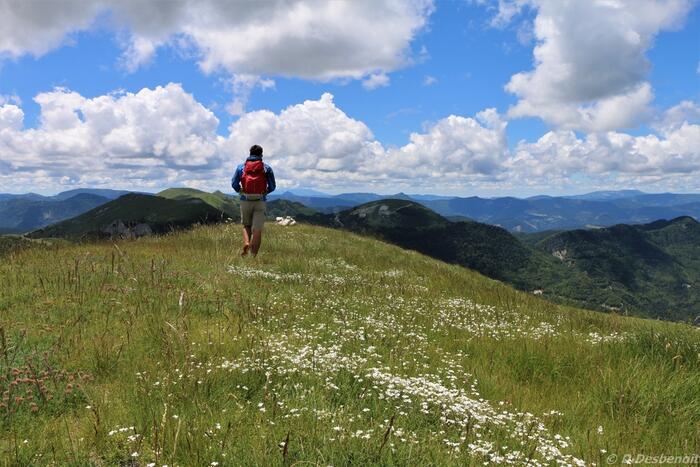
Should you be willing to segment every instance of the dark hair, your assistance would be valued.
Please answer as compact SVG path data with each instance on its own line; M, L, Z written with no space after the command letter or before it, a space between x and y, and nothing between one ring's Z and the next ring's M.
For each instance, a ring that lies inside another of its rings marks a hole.
M257 144L250 147L250 155L253 156L257 156L262 157L263 153L263 148Z

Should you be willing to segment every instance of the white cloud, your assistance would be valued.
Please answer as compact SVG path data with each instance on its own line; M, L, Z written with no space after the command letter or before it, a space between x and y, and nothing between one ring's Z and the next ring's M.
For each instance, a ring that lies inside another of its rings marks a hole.
M41 55L65 43L73 32L88 29L99 10L99 2L95 1L84 2L71 0L45 2L0 0L0 57L7 56L15 58L28 53L37 56Z
M0 105L0 184L4 191L49 191L72 186L104 186L143 189L181 185L229 191L229 179L236 164L243 160L252 144L262 144L267 161L275 168L281 187L308 186L329 190L364 189L384 192L407 191L437 191L464 194L466 187L499 190L544 189L632 185L657 186L661 189L700 189L700 113L697 103L683 102L667 111L657 125L657 133L639 136L613 131L578 136L572 131L552 130L534 142L521 141L514 150L509 150L506 121L493 109L484 110L473 117L449 115L410 135L407 144L387 147L375 138L367 125L345 113L328 93L275 113L264 110L246 113L229 126L227 137L217 135L218 119L176 83L157 88L88 98L62 88L37 95L35 99L41 109L39 127L23 129L24 114L19 106L8 103Z
M499 27L503 27L512 21L514 17L520 13L524 5L528 3L529 0L498 0L498 11L491 21L492 26ZM486 0L479 2L483 4Z
M438 121L423 133L412 133L408 144L398 148L392 148L387 151L381 166L390 179L430 186L436 180L442 180L454 187L464 183L481 180L493 180L502 177L503 164L508 156L508 147L506 137L506 124L494 109L488 109L479 113L473 118L451 115Z
M365 89L369 90L373 90L380 87L384 87L388 86L390 82L390 78L384 72L372 74L366 78L362 81L362 85Z
M89 28L97 15L110 12L126 37L124 64L130 71L151 59L158 48L167 45L186 49L197 57L201 68L208 73L221 69L235 75L281 76L323 80L339 78L361 79L373 73L386 73L411 63L410 43L424 27L433 9L433 0L361 0L345 1L305 0L242 2L215 0L188 2L177 0L158 2L147 0L57 0L46 2L0 0L0 54L17 57L27 53L41 55L61 45L71 33Z
M229 83L235 97L226 107L227 112L235 116L239 116L244 114L246 110L246 106L251 93L254 88L258 87L264 90L269 89L274 89L276 85L275 80L260 77L255 75L238 74L233 76Z
M521 142L507 165L512 173L524 183L540 186L562 186L570 184L577 175L606 180L612 186L623 184L647 184L656 180L667 180L666 188L681 188L673 183L674 178L695 174L696 178L700 171L700 126L684 122L678 127L659 135L633 136L625 133L613 132L588 135L584 138L578 138L573 132L560 130L547 133L534 143ZM697 179L685 189L698 189Z
M243 158L251 144L260 144L282 179L286 178L314 184L356 178L364 170L368 163L383 154L384 150L379 142L374 140L372 133L365 124L348 116L335 105L332 94L325 93L319 100L309 100L287 108L277 114L267 111L257 111L245 114L230 126L228 140L223 151L237 159Z
M269 161L280 174L280 178L290 180L294 183L332 189L338 186L388 190L420 186L428 189L439 179L441 187L458 188L471 181L495 180L502 176L501 167L508 153L505 131L507 126L494 109L488 109L471 118L452 115L438 121L421 133L412 133L408 145L386 148L374 138L369 128L362 122L351 118L335 105L332 95L326 93L318 100L310 100L288 108L277 114L267 111L250 112L229 127L230 134L224 152L228 154L243 155L252 144L262 144Z
M438 81L439 80L435 77L430 75L426 75L424 78L423 83L424 86L431 86L437 83Z
M671 108L664 112L662 116L655 122L654 127L661 132L668 132L681 126L685 123L689 123L700 124L700 102L695 102L686 100Z
M22 103L21 98L15 94L9 95L4 95L0 94L0 106L6 104L14 104L21 107Z
M537 44L534 49L535 66L533 70L514 74L505 89L518 96L520 101L511 109L510 114L515 117L530 116L540 117L556 126L587 131L602 131L636 126L644 117L650 115L648 106L653 97L650 85L644 81L650 68L645 53L651 47L654 37L661 31L677 27L685 17L692 4L691 0L600 0L578 1L540 0L501 0L496 22L509 21L526 3L537 10L534 28Z
M0 106L0 161L3 179L13 177L17 180L59 180L96 181L113 179L112 183L122 183L121 176L133 179L167 181L171 173L205 171L220 165L219 154L220 137L216 133L218 121L214 115L183 90L179 84L171 84L153 89L144 89L137 93L124 93L100 96L90 99L61 88L37 95L35 99L41 110L39 128L23 129L23 111L11 103Z

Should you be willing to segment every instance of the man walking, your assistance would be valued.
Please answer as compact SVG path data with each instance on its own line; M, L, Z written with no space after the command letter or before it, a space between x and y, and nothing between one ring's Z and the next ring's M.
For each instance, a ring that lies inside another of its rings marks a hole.
M254 257L258 253L261 243L265 218L266 196L275 190L276 184L272 168L268 165L263 163L263 147L254 144L250 149L250 155L243 164L238 165L232 180L232 187L240 196L241 222L243 226L243 237L244 243L241 255L245 256L249 251Z

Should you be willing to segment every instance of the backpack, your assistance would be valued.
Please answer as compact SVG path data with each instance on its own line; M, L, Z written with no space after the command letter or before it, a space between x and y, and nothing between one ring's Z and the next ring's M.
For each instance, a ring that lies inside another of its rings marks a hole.
M267 179L263 162L259 159L254 161L246 161L245 163L241 180L242 190L245 194L264 195L267 190Z

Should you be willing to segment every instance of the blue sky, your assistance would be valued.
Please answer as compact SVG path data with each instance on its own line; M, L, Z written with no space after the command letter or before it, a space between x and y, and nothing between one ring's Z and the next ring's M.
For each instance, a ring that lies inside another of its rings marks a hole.
M229 172L251 143L262 143L285 188L306 187L329 191L428 192L463 195L570 193L609 188L636 188L651 191L700 191L699 182L700 10L692 0L579 0L572 8L551 0L487 0L354 2L292 1L275 9L211 0L175 8L134 0L108 7L76 8L69 2L51 2L56 12L32 11L18 0L4 0L9 13L0 24L0 160L0 192L54 192L81 186L93 186L155 190L176 185L228 190ZM101 120L94 114L96 106L117 116ZM299 20L299 11L311 12L312 20Z

